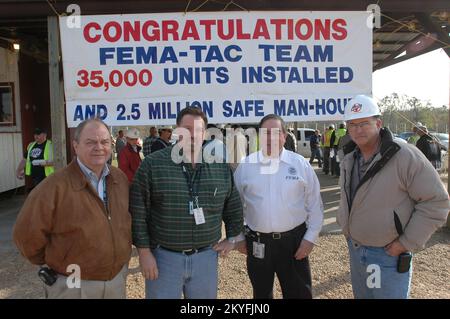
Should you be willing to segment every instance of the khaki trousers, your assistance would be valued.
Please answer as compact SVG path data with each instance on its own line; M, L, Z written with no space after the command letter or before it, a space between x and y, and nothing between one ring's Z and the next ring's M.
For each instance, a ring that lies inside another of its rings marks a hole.
M67 284L67 277L59 274L57 280L52 286L44 285L45 295L45 299L126 299L126 277L129 269L126 264L119 273L110 281L81 280L80 284L80 288L69 288Z

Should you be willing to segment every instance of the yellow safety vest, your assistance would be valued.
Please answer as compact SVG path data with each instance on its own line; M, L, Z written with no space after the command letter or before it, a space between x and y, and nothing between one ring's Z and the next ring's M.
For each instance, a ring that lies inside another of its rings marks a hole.
M33 142L28 145L27 150L28 151L27 156L26 162L25 173L28 176L32 175L31 174L31 166L32 166L30 158L30 152L34 146L35 146L36 142ZM48 161L50 159L50 155L53 151L52 146L52 142L49 140L47 140L44 150L44 160ZM54 173L54 167L52 166L44 166L45 176L48 176ZM52 157L51 155L52 159L53 161L53 155Z
M334 130L329 130L325 132L324 141L324 147L330 147L330 144L331 136Z
M341 128L337 130L336 129L335 135L334 146L338 146L340 140L344 135L345 137L346 131L346 129L345 128Z

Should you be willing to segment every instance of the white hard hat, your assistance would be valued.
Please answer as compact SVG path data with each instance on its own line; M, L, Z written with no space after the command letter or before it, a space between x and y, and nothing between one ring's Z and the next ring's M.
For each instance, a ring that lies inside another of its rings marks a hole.
M344 121L351 121L349 120L364 118L381 115L379 108L375 100L369 96L363 95L357 95L348 102L345 107L344 116Z
M135 128L132 128L127 131L125 136L131 139L138 139L140 136L139 130Z
M426 125L422 124L423 125L418 126L418 128L424 131L427 131L427 129Z

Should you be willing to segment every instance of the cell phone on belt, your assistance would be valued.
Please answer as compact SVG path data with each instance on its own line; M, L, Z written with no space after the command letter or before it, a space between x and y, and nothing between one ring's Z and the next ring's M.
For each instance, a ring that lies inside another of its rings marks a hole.
M56 282L57 278L57 273L53 270L47 267L43 267L38 271L38 275L39 277L46 285L51 286Z
M412 257L412 253L410 252L405 252L407 253L403 253L398 256L397 270L399 273L403 273L408 272L411 266Z

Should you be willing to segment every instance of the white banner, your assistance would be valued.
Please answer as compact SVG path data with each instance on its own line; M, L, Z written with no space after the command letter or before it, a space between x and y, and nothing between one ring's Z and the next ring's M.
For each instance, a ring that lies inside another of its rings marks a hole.
M368 26L369 14L365 12L238 12L145 14L82 16L80 26L69 24L68 17L60 17L60 26L68 127L73 127L86 118L96 116L113 126L153 125L174 124L178 112L189 105L203 108L211 123L246 123L257 122L265 115L272 113L280 115L287 121L341 120L344 107L348 99L357 94L371 94L372 60L372 29Z

